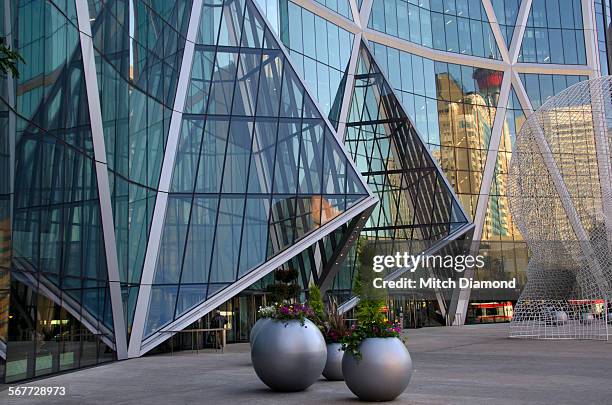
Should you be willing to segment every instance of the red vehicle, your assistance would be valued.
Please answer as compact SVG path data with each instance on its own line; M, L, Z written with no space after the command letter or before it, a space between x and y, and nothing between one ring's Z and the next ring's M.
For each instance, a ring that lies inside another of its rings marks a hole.
M508 322L512 319L513 313L513 304L509 301L504 302L471 303L468 310L468 319L469 323L495 323Z

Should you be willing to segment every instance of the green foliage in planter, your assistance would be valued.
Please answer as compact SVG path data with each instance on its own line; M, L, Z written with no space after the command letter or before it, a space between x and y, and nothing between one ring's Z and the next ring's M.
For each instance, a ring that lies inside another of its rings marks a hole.
M322 295L319 287L312 283L309 287L309 296L308 303L313 312L316 317L318 322L322 322L325 320L325 316L324 305Z
M356 359L361 359L362 355L359 349L362 342L369 338L399 338L401 335L401 330L398 325L382 320L384 321L375 321L365 324L358 324L346 335L341 339L342 345L342 350L351 353Z
M279 283L274 284L269 284L266 289L270 294L271 300L275 302L286 302L290 301L298 296L300 290L300 286L295 283L289 284Z
M295 301L298 297L300 292L300 287L297 282L298 274L299 274L297 270L290 268L286 269L280 268L275 271L274 276L276 283L267 285L266 289L270 294L271 300L279 303L283 303Z
M347 320L344 314L339 314L336 300L332 297L330 297L327 308L326 314L326 318L324 323L322 332L327 343L341 343L343 338L348 335L350 331L347 324Z
M308 303L313 312L313 317L311 320L317 325L324 337L327 343L340 343L342 337L346 335L349 330L346 323L346 319L344 315L338 313L338 306L336 301L333 297L329 297L327 305L324 304L321 292L317 285L311 284L309 287L309 298Z
M26 63L23 58L17 51L11 49L6 43L5 38L0 38L0 72L4 74L11 74L15 78L19 78L19 72L17 68L18 62Z
M274 276L275 280L276 280L282 283L287 283L287 284L291 283L296 280L299 274L298 271L292 268L288 268L290 269L280 269L275 271Z
M362 342L368 338L383 338L400 337L401 330L398 325L385 320L385 314L383 311L386 301L386 290L382 289L378 289L373 286L373 278L382 276L372 270L373 257L375 253L373 245L361 240L358 249L358 257L360 264L354 283L353 290L360 300L355 309L355 315L357 320L357 324L353 326L350 332L341 339L343 350L348 351L358 359L362 356L359 348Z

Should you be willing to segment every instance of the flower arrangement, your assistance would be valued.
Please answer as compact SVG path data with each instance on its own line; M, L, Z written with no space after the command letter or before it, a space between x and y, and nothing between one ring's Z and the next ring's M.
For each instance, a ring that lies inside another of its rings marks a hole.
M399 325L386 320L383 310L385 303L384 297L379 291L368 289L370 284L366 281L370 278L371 274L367 272L363 274L360 272L356 276L354 289L361 298L355 310L357 320L357 324L353 326L348 334L341 339L342 344L342 348L345 352L349 352L358 359L362 357L359 347L364 340L370 338L401 338L401 329Z
M389 338L394 337L399 338L401 335L401 329L399 325L393 322L376 320L376 321L354 325L353 326L348 334L341 339L342 345L342 349L349 352L358 359L361 359L361 354L359 347L364 340L368 338Z
M330 313L327 320L324 324L323 334L327 343L341 343L344 338L351 334L351 330L347 326L345 317L336 313Z
M312 283L309 287L309 298L308 302L313 311L315 316L313 320L323 335L327 343L340 343L340 341L349 331L346 323L346 319L344 315L338 313L338 306L336 301L333 297L329 297L328 305L324 304L320 289Z
M276 304L272 305L266 306L260 306L257 311L259 319L260 318L272 318L276 311Z
M272 306L261 308L270 316L266 316L270 318L279 321L283 321L287 322L293 320L299 320L303 327L307 318L312 318L314 314L311 308L307 305L296 303L298 304L276 304Z
M259 318L269 318L280 321L299 320L303 325L306 318L315 318L314 313L308 305L302 304L281 304L276 303L266 306L260 306L257 311Z
M338 306L336 300L331 297L327 307L326 318L323 324L322 332L327 343L341 343L342 339L349 335L351 332L347 325L347 320L344 314L340 314L338 311Z

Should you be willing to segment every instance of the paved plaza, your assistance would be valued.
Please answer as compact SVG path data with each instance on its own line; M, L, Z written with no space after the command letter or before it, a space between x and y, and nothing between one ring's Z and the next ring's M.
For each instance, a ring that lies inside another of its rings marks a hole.
M410 385L395 403L414 404L608 404L612 402L612 342L590 341L549 341L516 340L507 338L507 324L407 330L406 334L415 369ZM213 404L217 405L234 404L359 404L343 382L329 382L322 379L305 391L297 393L274 393L258 380L251 366L248 344L229 345L225 353L207 352L149 356L87 369L39 380L21 385L54 386L67 386L67 397L45 398L22 398L8 397L6 385L0 395L0 404Z

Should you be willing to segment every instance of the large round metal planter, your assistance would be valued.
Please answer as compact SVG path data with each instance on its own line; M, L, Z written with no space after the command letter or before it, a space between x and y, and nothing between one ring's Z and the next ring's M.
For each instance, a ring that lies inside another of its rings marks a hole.
M286 321L279 321L273 320L263 325L253 342L251 353L252 364L258 377L269 387L276 391L300 391L306 389L318 379L324 369L327 357L325 340L317 327L311 321L306 320L303 326L298 320Z
M403 343L397 338L367 338L360 344L360 351L363 356L359 360L349 352L345 353L342 364L342 370L345 381L350 390L360 399L366 401L391 401L401 394L408 386L413 370L410 354Z
M339 343L327 343L327 358L324 369L322 374L326 379L334 381L339 381L343 380L342 367L342 361L344 353L341 348L342 345Z
M262 328L263 328L265 324L271 321L271 319L269 318L260 318L260 319L256 321L256 322L251 329L249 341L252 348L252 346L254 341L257 335Z

